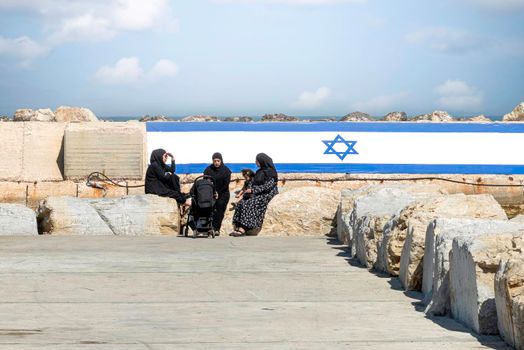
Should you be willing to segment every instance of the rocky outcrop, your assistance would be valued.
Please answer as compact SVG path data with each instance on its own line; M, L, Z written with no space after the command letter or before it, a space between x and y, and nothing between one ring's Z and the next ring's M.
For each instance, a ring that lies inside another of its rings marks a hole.
M253 122L253 118L252 117L242 116L240 117L227 117L222 120L225 122Z
M295 122L299 121L299 118L291 116L286 115L281 113L276 113L278 114L267 114L263 116L262 115L261 121L264 122Z
M495 275L499 269L500 262L522 254L524 247L524 232L515 233L513 232L469 237L458 237L454 239L450 258L450 289L451 311L454 318L479 334L498 334L497 314L494 289Z
M389 113L381 119L381 121L396 122L400 122L407 121L408 119L407 114L404 112L393 112Z
M524 121L524 102L522 102L516 107L515 108L511 113L507 114L503 117L503 121L506 122L519 122Z
M450 284L449 275L450 267L449 256L454 238L466 236L473 237L488 234L499 234L502 232L515 232L520 229L524 229L524 223L520 223L503 220L467 219L446 219L439 218L429 224L426 232L425 249L425 254L423 262L423 277L422 290L424 294L424 303L427 304L426 310L426 314L440 316L451 314L450 296Z
M351 215L353 208L355 192L359 190L347 189L341 191L341 197L340 202L337 209L337 238L343 245L347 246L351 252L352 248L351 246L352 244L353 232L350 220Z
M7 116L2 115L1 117L0 115L0 122L8 122L12 120Z
M10 204L0 203L0 236L25 236L38 235L36 216L34 211L22 205L16 204Z
M146 116L142 116L139 120L141 122L158 122L173 121L173 119L162 115L154 116L144 115Z
M356 111L358 112L352 112L346 115L339 120L342 122L364 122L373 121L373 120L368 114L361 112Z
M416 116L412 118L412 121L419 122L450 122L454 121L454 119L448 112L442 111L435 111L430 114L425 114Z
M499 332L504 340L510 345L518 350L524 350L524 255L521 254L518 258L503 261L495 277L495 297Z
M399 214L402 209L416 201L445 194L436 186L405 186L399 185L390 187L380 186L374 191L355 199L353 209L350 220L353 231L353 244L355 247L356 256L360 263L370 269L377 267L378 253L381 248L383 233L385 228L392 217Z
M484 115L480 115L478 116L466 119L466 121L473 122L488 123L492 122L492 120L488 118Z
M84 199L72 197L49 197L41 202L38 211L38 217L39 229L41 233L57 235L130 235L134 236L143 235L173 235L179 233L179 220L178 207L175 200L152 195L140 195L138 196L128 196L115 199Z
M308 235L335 235L336 226L336 217L337 207L340 201L340 192L335 190L318 187L304 187L287 190L272 199L268 207L260 235L283 235L287 236Z
M181 120L183 122L216 122L220 120L218 118L214 116L194 115L195 116L190 116L186 117Z
M86 108L77 107L59 106L55 111L56 121L61 122L94 122L99 120L94 113L90 110Z
M468 196L459 194L447 197L440 198L428 203L422 203L405 209L404 215L408 217L407 228L405 235L406 239L402 248L400 261L399 274L400 280L403 286L407 290L411 290L420 291L422 286L426 230L429 223L436 218L466 218L507 219L505 212L495 199L490 195L472 195Z
M28 109L19 109L15 111L13 119L15 121L33 121L48 122L52 122L56 121L56 117L52 110L48 109L40 109L36 110Z

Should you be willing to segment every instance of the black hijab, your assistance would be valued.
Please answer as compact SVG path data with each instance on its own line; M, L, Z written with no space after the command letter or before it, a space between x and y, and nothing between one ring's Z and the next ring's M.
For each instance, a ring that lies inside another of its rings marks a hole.
M256 185L262 185L272 177L277 183L278 179L278 174L276 170L275 166L271 157L264 153L259 153L256 157L256 159L260 165L260 167L257 171L254 178L253 183Z
M205 169L204 174L213 177L216 191L220 194L223 193L229 193L229 185L231 178L231 172L229 168L223 164L223 159L221 153L215 152L212 157L212 160L219 159L221 160L221 164L219 167L215 167L214 163L211 164Z
M162 167L162 169L165 169L166 166L163 160L163 157L166 152L164 149L156 149L151 153L150 160L150 164L152 164L156 163Z

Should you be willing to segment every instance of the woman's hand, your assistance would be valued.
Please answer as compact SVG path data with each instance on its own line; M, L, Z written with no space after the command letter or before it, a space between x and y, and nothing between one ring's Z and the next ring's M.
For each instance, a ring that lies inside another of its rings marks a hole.
M192 201L191 198L188 198L183 205L185 206L189 206L188 207L192 205Z
M246 193L250 194L253 193L253 190L250 188L249 188L245 190L245 194Z

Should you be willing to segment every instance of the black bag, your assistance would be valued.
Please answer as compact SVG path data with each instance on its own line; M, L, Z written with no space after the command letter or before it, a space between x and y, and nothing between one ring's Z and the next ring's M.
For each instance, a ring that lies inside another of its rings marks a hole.
M195 197L196 203L198 207L202 209L206 209L213 208L215 204L215 190L213 180L207 177L203 177L194 182Z

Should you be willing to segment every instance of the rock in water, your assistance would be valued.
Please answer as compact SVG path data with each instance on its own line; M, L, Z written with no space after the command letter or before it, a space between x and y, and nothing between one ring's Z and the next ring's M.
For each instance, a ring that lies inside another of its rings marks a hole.
M299 121L299 118L291 116L286 115L281 113L276 113L278 114L267 114L263 116L262 115L261 121L264 122L295 122Z
M453 239L457 237L471 236L471 237L489 234L498 234L501 232L515 232L520 229L524 229L524 223L521 223L504 220L468 219L452 219L438 218L429 224L426 232L425 249L425 253L423 261L423 277L422 290L424 294L424 301L427 305L425 312L430 315L442 316L451 314L450 297L450 291L449 270L450 272L449 254L452 248Z
M56 121L55 113L49 109L40 109L36 110L28 109L18 109L15 113L13 119L15 121L32 121L51 122Z
M274 197L268 207L260 235L284 235L288 236L307 235L335 235L335 227L337 207L340 200L340 191L319 187L302 187L288 190Z
M19 236L38 235L36 216L34 211L22 205L16 204L8 204L0 203L0 236Z
M400 122L406 121L408 120L407 115L405 112L391 112L382 118L381 121Z
M484 115L478 115L480 116L470 118L466 121L475 122L480 122L485 123L492 122L492 120L488 118Z
M79 107L75 107L61 106L55 111L56 121L61 122L94 122L99 120L94 113L90 109Z
M450 122L454 121L454 119L448 112L442 111L435 111L430 114L425 114L414 117L412 120L416 122Z
M245 116L240 116L242 117L227 117L222 120L225 122L252 122L253 120L253 118Z
M524 245L524 232L515 233L505 233L485 235L470 237L458 237L453 240L453 245L450 257L450 294L452 317L479 334L498 334L497 314L494 289L495 277L501 262L517 256L521 256Z
M213 116L208 116L196 115L194 116L189 116L182 119L182 122L215 122L219 121L217 117Z
M498 328L501 335L506 342L517 350L524 350L524 254L519 257L507 261L503 261L495 278L495 295L498 324Z
M157 116L153 116L145 115L146 116L142 116L139 120L141 122L157 122L172 121L172 119L162 115Z
M368 114L360 112L351 112L345 116L340 119L341 122L364 122L373 121L373 120Z
M524 121L524 102L521 102L511 113L505 115L502 120L505 122L517 122Z

